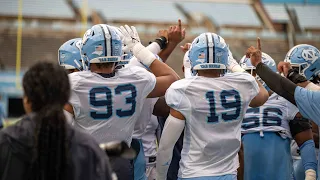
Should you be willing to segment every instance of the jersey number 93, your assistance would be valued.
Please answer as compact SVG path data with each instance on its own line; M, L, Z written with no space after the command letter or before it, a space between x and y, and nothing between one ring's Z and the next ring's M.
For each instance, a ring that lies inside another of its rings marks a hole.
M124 92L128 91L132 94L124 99L124 100L126 104L131 104L131 108L127 109L116 109L114 113L113 104L113 94L111 89L105 86L104 87L100 87L92 88L89 93L89 97L90 105L94 107L106 107L105 111L100 112L94 111L90 111L90 116L95 120L107 120L115 114L119 117L124 117L131 116L134 114L136 107L136 99L137 93L136 88L134 85L130 84L124 84L126 85L121 85L117 86L114 90L114 96L121 95L123 91ZM97 99L97 94L105 94L105 98L101 99Z

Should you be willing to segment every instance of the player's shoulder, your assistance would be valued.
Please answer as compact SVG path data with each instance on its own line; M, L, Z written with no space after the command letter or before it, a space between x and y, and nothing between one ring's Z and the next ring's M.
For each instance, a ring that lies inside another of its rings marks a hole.
M140 78L138 79L143 79L148 78L146 79L154 78L156 77L152 74L152 73L141 67L132 65L128 65L123 68L119 69L118 72L120 76L126 76L131 75L129 76Z
M145 73L143 74L147 73L151 73L149 72L144 68L138 66L132 65L131 64L126 66L125 67L120 69L120 71L125 72L140 73Z
M68 74L69 79L73 81L74 81L87 78L91 76L92 76L92 72L90 71L78 71L80 72L75 72Z
M251 74L243 72L236 72L232 73L229 73L225 74L224 78L225 77L227 79L234 80L232 79L237 80L247 81L254 82L256 81L254 77Z
M193 81L197 79L197 77L191 77L193 78L188 78L179 80L173 83L167 90L165 95L165 99L168 106L176 110L181 112L183 110L187 109L191 106L190 103L190 102L186 96L186 90L192 81Z
M170 85L172 86L169 87L169 89L176 90L185 90L190 84L191 82L198 78L196 77L191 77L189 78L181 79L177 81L176 81Z
M80 72L75 72L68 74L69 80L71 87L72 88L74 88L79 85L80 81L81 83L83 79L86 79L94 75L92 73L91 71L78 71Z

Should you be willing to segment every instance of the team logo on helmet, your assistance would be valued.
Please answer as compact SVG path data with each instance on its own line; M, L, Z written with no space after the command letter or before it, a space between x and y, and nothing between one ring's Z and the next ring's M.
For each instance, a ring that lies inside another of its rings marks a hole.
M317 53L313 50L315 49L305 49L301 52L303 53L301 54L304 59L309 61L313 61L317 59L319 57L315 54Z
M95 54L99 56L103 54L103 46L99 45L100 46L95 46L95 51L91 54Z

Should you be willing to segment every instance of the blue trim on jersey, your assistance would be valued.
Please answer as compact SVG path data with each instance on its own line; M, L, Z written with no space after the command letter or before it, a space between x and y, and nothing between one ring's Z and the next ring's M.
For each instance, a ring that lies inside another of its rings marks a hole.
M94 119L95 120L107 120L113 116L113 103L114 105L113 99L112 90L106 86L101 86L99 87L95 87L90 89L89 93L89 97L88 101L90 105L90 108L95 107L106 107L106 113L90 110L90 117ZM126 104L132 104L131 109L128 110L116 109L115 113L117 117L122 118L126 117L131 116L135 113L136 109L136 107L137 87L130 83L129 84L125 84L119 85L114 89L116 95L122 94L122 92L127 91L131 91L131 97L125 97L125 100ZM106 98L101 100L97 100L95 95L99 93L99 94L104 93L106 94Z
M90 108L93 107L101 107L106 106L106 109L107 113L99 113L96 111L94 111L90 110L90 117L94 119L95 120L107 120L112 117L113 112L113 108L112 103L113 105L112 98L112 92L109 87L104 86L99 87L91 88L89 92L89 100ZM106 94L106 99L104 100L97 100L96 98L96 94L101 94L104 93Z
M239 91L238 91L234 89L230 89L232 90L224 90L220 92L220 101L221 105L224 109L225 110L232 109L236 108L234 114L230 114L230 112L223 112L223 109L218 115L216 111L216 107L217 103L215 101L215 96L214 91L208 91L206 94L206 98L209 102L209 106L210 114L207 118L207 123L210 124L215 124L221 122L220 118L224 122L228 122L233 121L238 119L238 121L241 114L242 104L242 102L241 97ZM232 96L236 99L232 101L227 100L227 97L229 97Z
M125 118L126 117L131 116L135 113L136 109L136 105L137 89L133 84L129 83L129 84L120 85L115 88L115 93L116 95L121 94L126 91L131 91L131 97L126 97L126 104L132 104L131 109L129 110L116 109L116 113L117 117L121 118Z
M257 128L259 127L263 128L264 127L277 126L281 127L283 118L283 113L280 108L272 106L266 106L268 107L248 108L246 113L254 114L254 116L246 117L243 119L242 126L243 129L246 130L253 128ZM270 114L270 113L272 113L271 117Z
M226 122L237 120L240 117L242 108L242 100L239 91L238 91L234 89L232 90L224 90L220 93L221 105L226 109L231 109L236 108L235 113L235 114L222 113L222 119ZM230 97L228 96L234 96L235 100L234 102L227 102L227 101L226 97Z
M215 100L214 91L208 91L206 94L206 99L208 100L209 104L209 106L210 116L207 116L207 123L210 124L214 124L219 123L219 116L215 115L217 114L216 111L216 105Z

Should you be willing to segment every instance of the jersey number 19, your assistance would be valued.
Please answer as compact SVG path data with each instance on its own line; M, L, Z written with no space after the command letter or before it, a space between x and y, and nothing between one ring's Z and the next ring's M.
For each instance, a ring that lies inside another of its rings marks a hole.
M224 90L220 92L220 99L223 110L219 113L216 112L217 105L214 94L214 91L210 91L206 93L206 97L209 102L210 110L210 114L207 118L207 122L210 123L218 123L219 121L219 116L223 120L227 122L230 121L237 120L240 115L241 109L241 98L239 92L235 90ZM230 97L234 99L235 100L228 100L228 97ZM233 112L230 113L230 109L231 111L233 108Z

